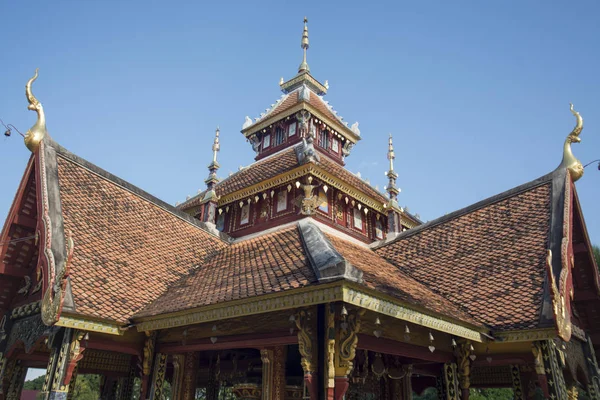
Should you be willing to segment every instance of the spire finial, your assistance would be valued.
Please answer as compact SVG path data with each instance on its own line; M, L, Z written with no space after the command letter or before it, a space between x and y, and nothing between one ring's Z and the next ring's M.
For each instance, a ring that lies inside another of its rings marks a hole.
M218 125L215 132L215 136L212 148L213 154L213 160L208 166L209 171L209 175L205 182L207 185L208 192L211 192L214 188L214 187L219 181L216 173L220 166L217 160L217 154L220 150L220 144L219 140L220 130Z
M396 203L398 192L399 194L400 190L396 185L396 181L398 174L394 171L394 167L393 162L395 158L395 153L394 151L392 135L390 133L388 143L388 152L387 157L389 161L389 165L390 169L386 174L389 180L387 188L391 203Z
M217 161L217 154L220 150L220 145L219 141L220 129L218 125L215 132L215 137L214 142L212 147L213 153L213 163L216 163Z
M390 171L392 172L394 171L393 162L394 158L395 160L395 154L394 152L392 135L390 132L389 138L389 142L387 158L388 158L390 167Z
M307 63L307 50L309 47L308 29L307 24L308 20L307 17L304 17L304 28L301 41L301 47L303 50L303 60L299 67L298 73L305 72L310 72L310 69Z

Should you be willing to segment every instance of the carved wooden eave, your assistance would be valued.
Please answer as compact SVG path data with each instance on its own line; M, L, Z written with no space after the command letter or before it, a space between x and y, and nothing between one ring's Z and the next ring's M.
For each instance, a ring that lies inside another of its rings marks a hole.
M367 206L382 213L385 211L384 203L366 195L342 180L313 163L307 163L291 170L286 173L258 183L238 191L224 195L219 199L218 206L221 207L227 204L241 200L244 200L257 194L298 179L306 175L312 175L333 187L347 194Z
M392 297L350 282L338 281L337 282L297 289L289 292L270 294L254 298L232 301L163 315L133 319L138 331L151 331L211 322L226 319L244 317L265 313L294 309L304 307L341 301L368 310L377 312L400 320L409 322L435 330L478 342L483 342L487 333L486 329L472 325L437 314L429 310L420 309L412 304L406 304Z
M275 122L290 116L292 116L299 111L304 110L309 112L314 116L324 122L328 126L337 131L346 139L355 144L362 138L355 133L348 127L338 121L336 121L327 116L305 101L300 101L299 103L279 113L266 117L262 120L260 120L241 131L247 139L248 137L267 128Z
M126 330L125 328L110 321L97 320L80 315L63 313L55 324L58 326L75 329L112 335L118 335L120 336L124 334Z

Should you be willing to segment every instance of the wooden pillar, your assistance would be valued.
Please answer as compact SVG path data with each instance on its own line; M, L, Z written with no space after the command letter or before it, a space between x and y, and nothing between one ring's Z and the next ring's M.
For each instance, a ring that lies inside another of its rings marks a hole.
M5 359L3 364L2 373L0 377L1 382L2 382L1 386L2 390L0 394L2 396L2 400L6 399L11 381L15 370L16 364L16 359L11 359L7 360Z
M546 340L542 341L534 342L535 353L536 357L541 357L541 361L546 374L541 377L539 373L537 378L544 378L540 381L540 385L545 384L545 388L542 386L542 389L546 398L557 400L568 400L568 395L566 385L562 369L559 360L558 350L553 340ZM536 359L536 369L538 368Z
M285 400L286 380L286 346L278 346L273 349L274 364L273 365L273 381L272 400Z
M10 382L7 391L6 400L19 400L21 397L21 393L26 375L27 368L23 367L20 360L15 362Z
M405 371L406 369L406 373L401 382L401 397L397 398L404 400L412 400L413 396L412 383L412 372L413 370L412 365L407 365Z
M470 374L471 358L473 351L473 347L471 341L460 341L456 347L455 352L457 360L457 369L462 400L469 400L470 380Z
M162 353L156 353L153 369L152 380L149 399L152 400L162 400L164 393L164 386L166 367L167 359L167 355Z
M218 400L220 388L219 383L216 376L217 372L217 360L213 360L211 359L209 367L209 374L207 386L206 391L206 400Z
M328 314L327 318L328 322L328 376L330 381L332 360L335 377L333 399L330 397L330 392L328 392L328 400L341 400L343 399L349 387L349 378L354 366L354 361L358 339L357 334L361 325L361 319L365 311L364 309L347 309L345 305L341 304L334 304L330 303L328 309ZM334 333L334 339L330 339ZM334 352L332 353L332 343Z
M155 354L155 348L157 333L156 331L152 332L145 332L146 337L143 350L142 367L142 375L140 389L140 399L145 400L147 399L151 382L150 376L152 371L152 366Z
M78 367L76 366L72 374L71 381L71 385L70 383L69 388L67 396L67 400L71 400L76 399L72 396L74 396L75 389L78 372Z
M444 368L442 368L442 373L438 376L436 378L436 386L438 398L440 400L446 400L447 396L446 395L445 385L444 372Z
M317 357L316 354L317 349L316 334L313 321L309 319L309 314L304 310L302 310L295 315L295 321L298 331L298 339L299 351L301 355L301 361L304 377L305 385L308 391L310 400L318 400L318 382L316 374Z
M181 396L181 400L194 400L196 391L196 375L198 367L198 357L197 353L193 352L188 352L185 356L185 361L184 366L182 387Z
M129 372L127 377L122 379L117 397L117 400L130 400L133 396L133 392L134 382L137 375L137 366L132 362L130 367Z
M520 369L518 365L510 365L511 371L512 387L513 391L515 400L525 400L524 392L522 383L521 378L521 374Z
M273 373L274 355L272 349L261 349L262 371L262 400L271 400L272 396L273 384Z
M42 391L43 398L47 400L66 400L68 395L73 376L78 362L82 359L85 348L81 342L85 336L85 332L69 328L59 330L49 338L49 346L51 350L44 385Z
M172 355L173 375L171 388L171 392L174 400L178 400L181 398L183 389L183 381L185 365L185 355Z
M454 363L448 363L444 365L443 377L444 383L445 400L460 400L459 387L459 382L457 369L457 365Z

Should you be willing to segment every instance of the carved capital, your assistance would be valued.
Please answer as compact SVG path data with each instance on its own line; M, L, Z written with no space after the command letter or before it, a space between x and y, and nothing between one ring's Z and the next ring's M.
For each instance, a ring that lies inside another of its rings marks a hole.
M309 320L308 313L304 310L300 310L295 317L295 321L298 331L298 335L299 351L301 355L301 363L305 375L311 374L316 371L313 361L313 353L314 349L313 342L313 331Z
M472 350L472 343L469 341L462 341L458 343L455 351L457 360L457 367L459 379L460 389L469 389L470 385L470 370Z
M336 377L349 376L353 369L353 362L356 352L356 347L358 343L358 338L357 334L360 329L361 323L361 319L365 312L365 309L354 309L347 312L343 305L340 313L337 346Z

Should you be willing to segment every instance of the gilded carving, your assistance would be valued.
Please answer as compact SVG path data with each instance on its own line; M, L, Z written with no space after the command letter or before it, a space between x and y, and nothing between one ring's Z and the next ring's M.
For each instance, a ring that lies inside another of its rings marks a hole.
M534 358L534 363L536 374L541 375L545 375L545 370L542 349L542 341L537 341L532 343L532 351Z
M521 374L520 369L518 365L511 365L511 370L512 386L515 400L525 400L524 392L522 387L521 378Z
M24 138L25 144L31 152L35 152L39 147L41 142L47 134L45 115L44 110L42 105L34 95L31 90L32 83L38 78L38 69L36 68L34 76L26 83L26 97L29 103L28 110L35 111L37 114L37 121L26 133Z
M156 400L162 400L164 395L164 383L165 379L166 367L167 355L162 353L157 353L154 367L154 371L152 391L150 398Z
M550 286L552 297L552 303L555 320L559 336L564 340L568 341L570 339L572 331L571 327L570 312L567 308L570 303L567 299L564 290L568 285L571 280L570 273L570 268L562 268L559 280L559 284L557 284L552 268L552 252L549 248L547 256L547 269L550 282Z
M262 395L263 400L271 400L272 383L273 373L273 351L269 349L261 349L260 354L261 354L262 368Z
M471 360L472 350L472 344L468 341L462 341L458 343L455 351L457 360L457 369L459 378L460 388L463 389L470 389Z
M583 120L579 112L575 111L572 104L570 104L570 110L576 119L576 125L566 138L563 148L563 158L559 168L566 168L573 181L574 182L581 178L584 172L584 168L582 164L573 154L571 148L571 144L581 142L579 136L583 128Z
M72 376L77 366L77 363L83 358L83 354L85 347L81 345L81 341L83 340L86 335L86 331L74 330L69 348L68 364L67 365L64 379L63 384L67 386L70 384Z
M358 336L357 334L361 325L361 318L364 314L366 310L361 308L361 309L350 311L347 316L342 315L342 320L340 324L339 335L339 339L338 360L336 370L336 376L348 376L352 372L353 366L353 362L356 352L356 348L358 341Z
M142 370L143 374L147 376L150 375L152 364L152 359L154 354L154 350L157 333L155 332L145 332L146 336L143 352Z
M295 317L295 321L298 331L298 337L299 351L302 357L301 362L303 370L305 375L311 374L315 371L315 367L313 363L313 333L308 318L308 313L304 310L300 310Z

